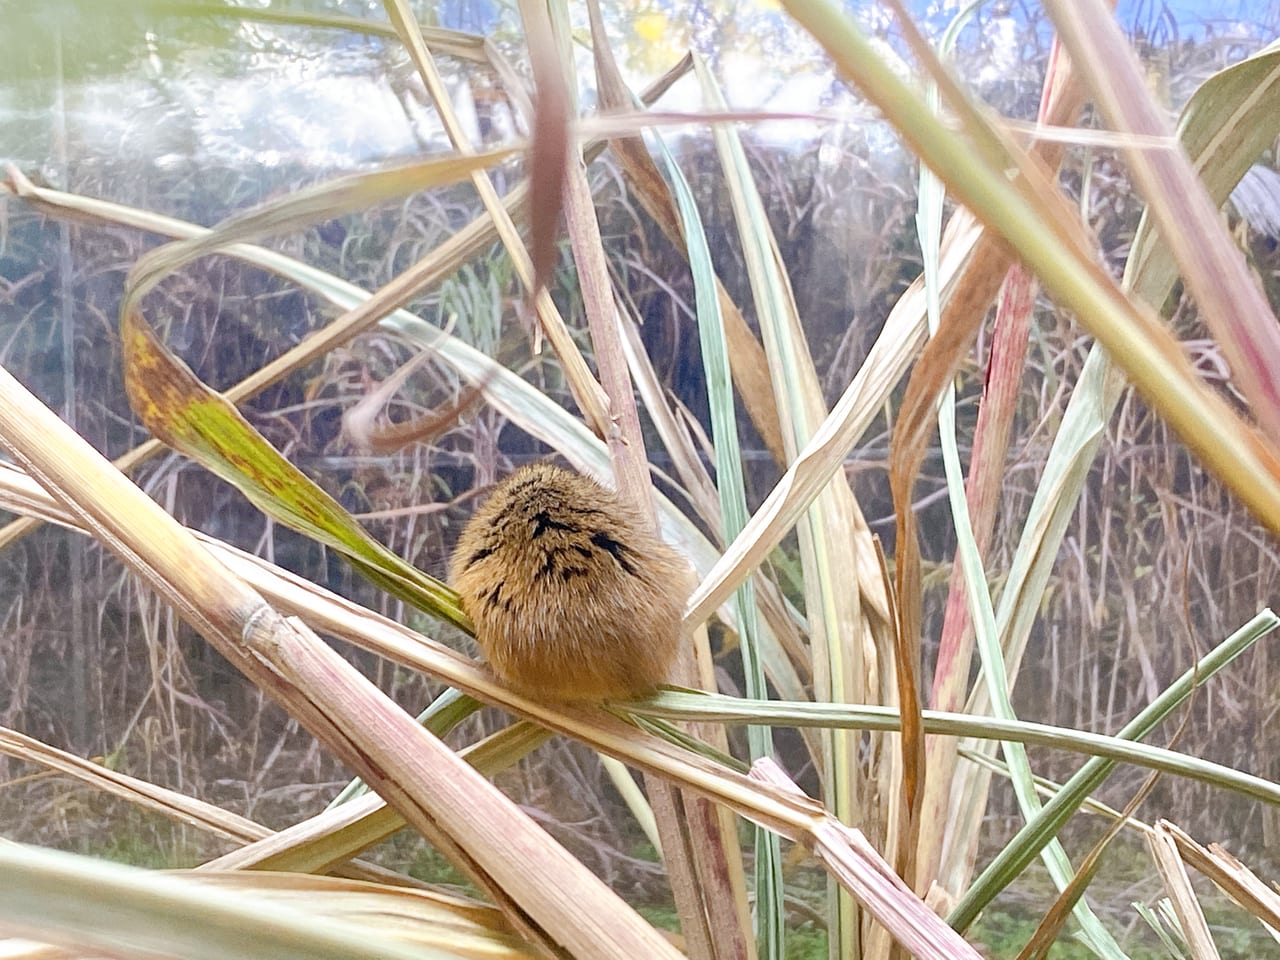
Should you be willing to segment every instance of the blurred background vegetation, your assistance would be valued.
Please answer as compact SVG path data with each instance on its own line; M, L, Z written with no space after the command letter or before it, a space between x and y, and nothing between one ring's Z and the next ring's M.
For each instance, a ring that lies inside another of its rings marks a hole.
M339 173L449 147L402 45L379 35L202 15L172 3L0 3L0 154L37 182L205 224ZM88 539L47 526L0 552L0 724L280 827L323 806L348 775L311 739ZM1196 660L1203 637L1223 637L1275 599L1280 573L1275 544L1132 393L1118 411L1060 555L1014 699L1022 718L1111 733ZM773 121L748 128L747 147L830 403L855 373L891 306L922 269L914 226L917 163L873 112L835 76L816 46L765 0L677 5L655 0L623 0L604 9L623 70L638 87L694 46L708 58L734 108L838 113L841 122ZM340 416L413 354L404 342L374 331L246 404L251 422L403 557L438 577L471 503L466 493L546 451L488 408L430 442L384 457L358 453L340 431ZM0 207L0 361L108 456L145 439L124 397L116 320L125 272L156 240L132 230L54 221L13 202ZM282 281L226 257L206 258L168 282L150 317L172 348L217 389L237 382L332 318L332 310ZM590 168L610 269L633 310L663 387L709 432L689 268L636 206L608 157ZM621 889L660 902L666 887L590 753L556 740L499 780L573 852ZM196 862L208 839L0 757L0 815L4 836L158 865ZM133 474L180 521L256 553L396 618L415 617L317 545L272 523L229 487L179 455L164 455ZM1280 30L1280 7L1272 3L1129 3L1118 10L1162 101L1174 112L1204 78L1256 51ZM367 288L377 289L480 213L473 189L460 186L330 222L265 243ZM1004 569L1089 339L1045 302L1037 316L989 569ZM1280 780L1280 659L1263 643L1195 700L1179 749ZM554 356L532 352L528 328L508 321L520 291L498 246L409 307L455 332L573 408ZM989 2L960 37L956 69L982 99L1013 119L1034 121L1049 45L1049 27L1034 4ZM1280 820L1264 806L1171 777L1159 784L1140 812L1174 819L1196 835L1227 836L1258 863L1280 865ZM1111 150L1091 146L1070 151L1061 179L1114 265L1122 264L1142 209ZM691 125L673 138L707 226L719 273L740 305L752 301L710 133ZM1274 150L1237 191L1227 213L1274 305L1280 280L1280 182ZM931 456L917 490L926 559L926 674L955 547L939 457ZM441 60L454 103L477 143L496 145L519 132L515 113L490 69L457 56ZM892 555L893 515L885 473L889 423L884 419L844 466L869 522ZM481 34L500 47L523 43L514 11L490 0L414 4L421 22ZM1171 321L1204 376L1231 398L1224 362L1189 302L1178 301ZM351 649L369 676L413 713L437 691L420 676ZM457 375L427 363L401 393L402 415L436 406L457 393ZM779 468L745 427L746 491L753 507L777 480ZM297 0L272 10L379 18L382 4L367 0ZM1012 795L997 781L988 814L989 843L997 847L1019 823ZM982 339L960 385L961 433L971 428L986 354ZM384 860L438 877L440 864L407 836L383 850ZM875 2L845 4L891 50L902 41ZM581 313L572 272L556 276L552 292L571 324ZM1069 756L1032 750L1038 773L1062 781L1076 765ZM1122 807L1144 774L1120 770L1100 796ZM941 29L957 4L913 4L923 27ZM1140 898L1149 879L1118 872L1119 900ZM698 91L677 86L662 105L693 110ZM737 653L720 662L728 690L741 683ZM516 168L492 172L501 191ZM784 584L792 543L777 560ZM1036 892L1034 874L1010 896Z

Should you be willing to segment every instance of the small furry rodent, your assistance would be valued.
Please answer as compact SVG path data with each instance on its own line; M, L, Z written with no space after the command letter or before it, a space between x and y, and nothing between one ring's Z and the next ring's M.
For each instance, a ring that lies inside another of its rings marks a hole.
M639 514L614 492L589 479L544 462L519 469L498 485L465 526L451 561L451 580L476 628L476 640L493 670L508 687L537 699L589 701L647 694L666 679L680 640L683 608L691 589L691 570L681 556L652 533Z

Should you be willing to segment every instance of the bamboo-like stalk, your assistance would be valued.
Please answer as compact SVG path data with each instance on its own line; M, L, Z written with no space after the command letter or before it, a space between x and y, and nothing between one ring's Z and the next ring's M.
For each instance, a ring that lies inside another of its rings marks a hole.
M280 616L168 515L0 368L0 444L240 670L284 705L456 863L506 911L516 929L550 954L557 943L582 956L678 956L666 941L473 769L416 723L306 628ZM527 884L529 876L556 876L555 885Z

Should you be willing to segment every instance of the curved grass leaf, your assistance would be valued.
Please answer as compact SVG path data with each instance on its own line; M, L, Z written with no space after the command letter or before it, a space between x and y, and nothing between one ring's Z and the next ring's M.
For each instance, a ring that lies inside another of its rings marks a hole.
M453 181L514 153L511 149L476 155L446 157L343 178L302 191L231 219L215 230L158 248L140 259L130 272L121 307L121 334L125 363L126 392L137 415L158 438L184 453L242 491L264 513L345 555L368 578L398 597L469 632L472 628L455 595L446 585L402 560L367 533L338 503L277 452L222 395L204 385L185 364L165 348L142 315L141 300L166 275L198 257L263 233L295 227Z
M265 514L346 556L364 575L394 595L466 631L473 629L452 588L409 564L372 537L341 505L275 450L222 395L202 384L185 364L163 346L137 309L123 313L121 325L127 389L132 407L144 423L159 438L238 488Z

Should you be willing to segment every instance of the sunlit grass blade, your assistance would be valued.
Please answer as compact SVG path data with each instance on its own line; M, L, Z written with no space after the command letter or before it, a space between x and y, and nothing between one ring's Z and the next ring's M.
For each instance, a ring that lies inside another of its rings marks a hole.
M0 887L0 920L8 931L87 951L100 949L116 955L120 950L212 960L253 957L275 960L449 960L458 956L457 952L404 943L387 930L319 916L315 910L303 911L265 902L259 897L216 890L194 881L62 852L5 843L0 844L0 872L6 879Z

